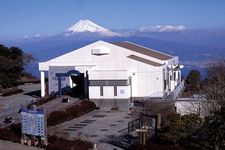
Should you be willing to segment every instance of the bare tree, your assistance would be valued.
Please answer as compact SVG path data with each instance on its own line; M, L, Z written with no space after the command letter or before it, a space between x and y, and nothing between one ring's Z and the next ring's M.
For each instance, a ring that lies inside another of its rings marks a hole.
M209 100L215 100L217 105L222 106L225 106L225 58L223 57L219 57L216 59L211 61L206 64L206 70L207 76L204 83L204 93L206 94L206 98ZM219 108L216 105L216 107L215 109Z

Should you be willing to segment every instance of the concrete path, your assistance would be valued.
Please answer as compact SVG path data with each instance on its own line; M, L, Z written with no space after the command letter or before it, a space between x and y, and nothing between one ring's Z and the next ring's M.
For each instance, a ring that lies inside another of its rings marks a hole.
M80 139L90 141L97 144L97 150L111 150L115 149L119 150L121 149L117 147L108 143L107 141L110 140L111 135L116 137L122 135L119 131L125 128L127 128L128 124L129 121L133 120L128 111L104 111L98 110L100 111L94 111L90 113L66 122L56 126L50 127L48 129L48 134L52 135L56 135L64 138L72 140L73 139Z
M24 92L9 96L6 97L0 96L0 105L2 110L8 108L20 105L21 104L25 104L37 98L38 97L31 96L33 95L28 95L29 93L34 92L40 90L40 84L24 84L26 85L22 85L18 86L19 89L23 89Z
M31 146L24 145L17 143L10 142L8 141L4 141L0 140L0 150L45 150L43 149Z

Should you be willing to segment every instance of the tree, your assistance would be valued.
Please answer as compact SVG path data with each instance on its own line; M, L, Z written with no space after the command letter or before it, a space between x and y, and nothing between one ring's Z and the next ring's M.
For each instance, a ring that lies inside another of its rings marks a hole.
M35 58L30 54L24 53L20 48L16 47L12 47L8 48L3 45L0 44L0 86L2 86L4 88L11 87L17 85L17 81L20 79L23 74L25 70L25 67L33 61L35 61Z
M225 58L223 57L218 57L217 59L213 60L206 64L206 71L207 75L206 78L203 83L203 88L204 94L205 94L208 101L210 101L211 106L210 113L206 118L205 116L204 122L202 126L197 133L198 141L197 143L203 147L203 149L213 149L217 150L221 149L225 149Z
M180 144L184 140L190 136L191 136L193 132L199 128L201 124L201 119L198 115L194 114L185 115L181 116L180 114L171 114L173 115L169 115L166 120L162 122L161 128L159 132L157 134L159 141L160 142L164 144Z
M216 58L218 59L212 60L206 64L206 70L207 76L202 85L205 96L210 105L210 107L208 107L209 115L204 118L204 121L201 127L195 132L190 136L190 143L199 149L210 149L214 150L225 149L225 58L221 57ZM198 140L193 140L196 139Z
M199 92L200 88L201 78L200 72L197 70L191 70L187 77L186 81L187 85L187 90L193 92Z
M206 64L206 71L207 75L206 79L204 83L204 92L206 95L207 99L211 100L215 100L218 105L220 106L224 106L225 104L225 58L217 58L216 60L210 61L210 62Z
M225 107L223 107L220 109L215 111L210 115L206 117L204 123L199 132L199 137L201 137L199 141L201 145L207 149L214 149L216 150L225 149Z

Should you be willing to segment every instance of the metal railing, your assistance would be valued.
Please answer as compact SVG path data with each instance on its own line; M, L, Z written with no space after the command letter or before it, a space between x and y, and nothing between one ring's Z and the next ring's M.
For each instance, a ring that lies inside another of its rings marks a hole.
M121 130L119 132L127 134L128 133L130 133L136 131L136 129L139 129L141 125L140 119L134 119L136 120L131 120L133 121L128 122L128 127Z
M136 119L134 120L129 122L128 125L128 133L135 131L136 131L136 129L140 128L140 119Z
M170 97L174 100L176 100L182 91L184 90L185 86L185 80L182 80L179 84L171 93L172 97Z
M156 92L149 96L145 97L144 96L144 100L176 100L182 91L184 90L185 86L185 82L184 80L178 84L172 92L166 92L160 91Z

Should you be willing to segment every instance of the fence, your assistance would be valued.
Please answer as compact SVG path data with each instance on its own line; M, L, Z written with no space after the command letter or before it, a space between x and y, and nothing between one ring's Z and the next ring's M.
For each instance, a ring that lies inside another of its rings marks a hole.
M140 123L140 119L136 119L128 123L128 133L135 131L137 130L135 129L139 129L141 124Z

